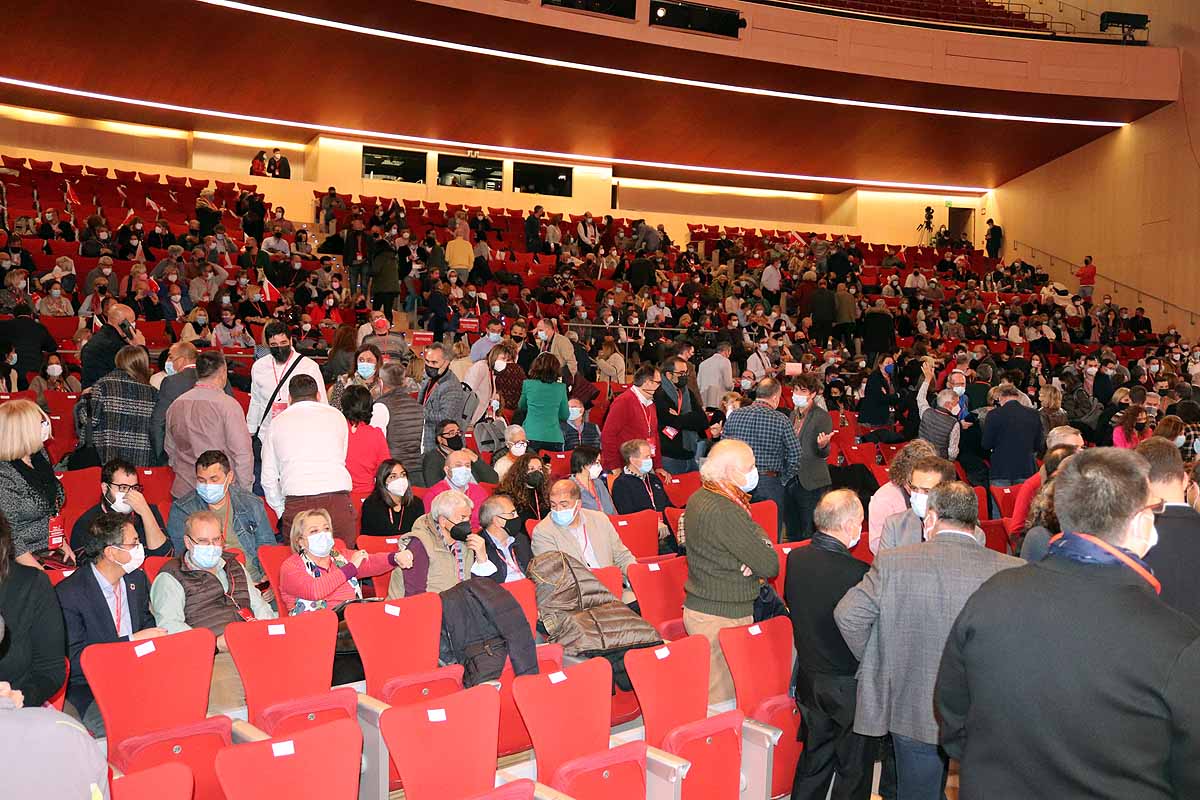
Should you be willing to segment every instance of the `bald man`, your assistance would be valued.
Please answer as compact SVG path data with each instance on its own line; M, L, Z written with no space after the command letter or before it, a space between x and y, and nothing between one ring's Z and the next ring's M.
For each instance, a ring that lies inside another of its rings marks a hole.
M129 344L145 347L145 336L135 328L136 320L134 312L129 306L121 304L110 305L107 315L107 322L89 340L81 352L80 357L82 368L82 388L87 388L114 369L116 354L125 346Z

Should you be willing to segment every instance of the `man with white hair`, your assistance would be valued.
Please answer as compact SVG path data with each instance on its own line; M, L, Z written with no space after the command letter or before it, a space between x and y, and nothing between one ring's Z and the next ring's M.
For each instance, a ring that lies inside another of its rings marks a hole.
M797 655L795 694L805 723L806 734L803 753L797 766L792 793L793 800L825 800L832 780L837 787L833 796L841 800L867 800L871 793L872 770L879 740L853 733L859 661L848 648L834 620L833 610L844 595L861 581L869 567L850 553L862 535L864 510L856 493L840 488L823 496L814 513L815 531L809 547L796 548L788 555L784 596L788 604Z
M700 471L703 487L692 494L685 511L689 570L685 591L683 621L688 635L703 635L710 643L709 703L721 702L733 696L732 679L718 642L719 630L753 623L753 604L759 593L760 579L774 578L779 572L778 558L766 533L750 515L749 494L759 483L754 451L743 441L724 439L712 448Z
M472 530L471 518L476 506L467 495L452 489L439 493L428 507L428 512L415 521L409 535L402 538L403 546L413 553L413 566L409 569L395 569L389 583L388 598L410 596L425 592L441 592L470 577L490 575L496 570L488 559L483 538Z
M918 390L916 397L920 418L918 437L929 442L941 458L955 460L959 454L961 431L961 426L957 415L960 395L950 388L944 389L936 394L936 406L930 406L927 398L928 388L934 372L931 364L927 362L922 365L923 381ZM965 381L962 385L965 391Z

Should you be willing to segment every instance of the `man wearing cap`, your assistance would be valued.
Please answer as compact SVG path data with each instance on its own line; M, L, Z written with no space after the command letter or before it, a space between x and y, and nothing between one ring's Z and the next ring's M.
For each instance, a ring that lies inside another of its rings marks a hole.
M394 360L403 361L407 359L409 350L408 343L403 335L391 332L391 324L385 316L377 316L371 322L371 332L362 338L362 345L372 344L379 348L386 361Z

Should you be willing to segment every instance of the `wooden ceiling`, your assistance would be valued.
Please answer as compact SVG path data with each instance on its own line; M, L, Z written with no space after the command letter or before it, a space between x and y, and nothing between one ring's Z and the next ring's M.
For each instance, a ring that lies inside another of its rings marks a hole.
M10 41L25 42L0 70L7 77L186 106L361 129L558 152L770 172L964 186L993 187L1108 133L1110 129L942 117L768 98L585 73L293 23L194 2L42 0L10 20ZM867 100L993 112L1131 121L1161 106L1161 102L1056 96L947 87L783 66L764 70L764 63L559 30L406 0L385 4L364 0L278 0L286 10L464 43L690 78ZM148 109L0 85L0 101L92 117L223 132L301 137L295 129ZM725 176L720 182L837 192L847 186ZM702 181L710 176L624 166L624 174Z

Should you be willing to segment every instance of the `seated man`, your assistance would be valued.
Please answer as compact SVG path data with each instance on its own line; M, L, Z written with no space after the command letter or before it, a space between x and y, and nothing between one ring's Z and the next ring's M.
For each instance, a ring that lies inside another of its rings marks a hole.
M450 490L462 492L472 501L473 509L469 519L472 530L479 528L479 512L483 502L490 494L476 480L472 472L471 463L478 456L466 450L456 450L450 452L446 457L442 472L443 479L429 487L423 498L427 513L431 511L433 501L440 493Z
M560 423L564 441L563 451L571 451L582 445L601 449L601 432L599 427L596 423L586 420L586 410L582 402L577 399L570 399L568 403L569 413L569 419Z
M222 519L212 511L202 510L189 516L184 526L184 551L163 566L150 590L151 608L158 626L170 634L198 627L209 628L217 637L217 652L215 656L209 702L209 713L218 713L245 706L244 689L228 650L223 631L229 624L257 619L274 619L277 614L254 586L246 569L239 563L235 554L224 550L225 536Z
M582 508L582 495L579 485L569 479L560 479L553 484L550 491L550 515L534 528L531 545L534 557L546 552L561 551L593 569L616 565L624 575L627 569L636 559L621 540L608 517L601 512ZM634 596L627 590L622 601L630 602Z
M93 736L104 737L104 723L80 664L82 650L91 644L121 641L136 641L167 635L165 630L156 626L150 611L148 581L141 567L145 557L145 551L128 514L105 512L93 516L87 535L76 552L81 566L55 587L65 622L68 655L71 661L67 698Z
M525 530L512 498L505 494L495 494L483 502L480 514L481 531L489 560L495 571L486 576L498 582L504 583L523 579L532 554L529 536Z
M226 538L226 549L244 551L246 568L254 582L261 583L266 577L258 560L257 551L259 546L276 544L274 529L270 523L263 499L237 485L228 457L222 451L210 450L201 454L195 464L196 488L173 502L169 516L168 535L176 553L182 553L185 548L184 538L186 520L198 511L211 511L222 521L222 529L234 535Z
M101 474L101 498L99 503L83 512L72 527L70 543L73 550L86 549L91 523L98 515L106 513L119 513L129 517L147 556L172 555L172 545L164 533L166 526L157 509L146 500L137 481L137 468L122 459L113 459L104 465Z
M413 553L412 568L394 570L389 583L388 598L410 596L424 592L441 592L457 584L468 577L493 575L497 568L489 561L483 537L472 532L473 528L470 518L476 506L468 496L456 490L448 490L440 493L437 498L429 507L429 512L416 520L404 546Z
M427 476L438 476L443 474L446 456L451 452L457 451L466 452L472 460L470 465L473 477L478 482L495 484L499 483L499 477L494 469L471 450L466 449L462 434L462 429L458 422L453 420L443 420L438 423L435 430L435 447L425 453L422 460L423 474Z
M673 506L666 492L661 478L654 472L650 444L645 439L632 439L621 445L620 451L624 464L621 474L617 476L612 485L612 501L618 514L631 514L646 510L654 510L660 514L659 531L660 541L671 535L663 516L665 508ZM667 553L676 549L667 544Z

